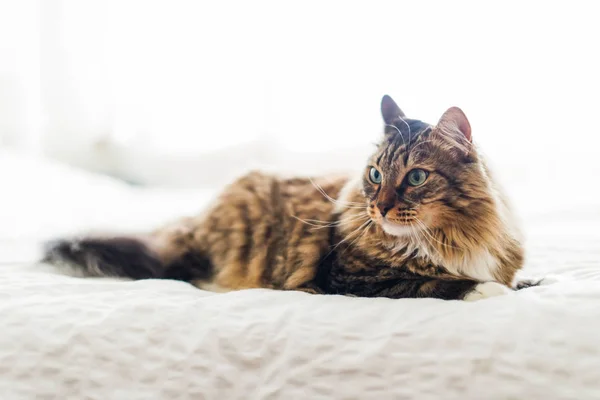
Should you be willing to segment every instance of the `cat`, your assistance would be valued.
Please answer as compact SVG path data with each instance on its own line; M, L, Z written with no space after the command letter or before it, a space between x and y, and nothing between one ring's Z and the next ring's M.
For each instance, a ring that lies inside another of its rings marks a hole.
M524 255L521 233L507 202L472 140L471 127L464 113L457 107L449 108L435 125L407 118L392 98L386 95L381 102L381 111L385 126L383 136L361 175L287 179L259 172L251 172L227 186L213 204L201 215L183 218L149 233L137 235L93 236L55 240L46 244L44 261L56 264L67 264L90 276L116 276L137 279L175 279L191 282L199 288L215 291L227 291L250 288L265 288L368 297L408 298L436 298L450 300L475 300L510 293L513 289L531 286L534 282L515 283L515 273L523 267Z

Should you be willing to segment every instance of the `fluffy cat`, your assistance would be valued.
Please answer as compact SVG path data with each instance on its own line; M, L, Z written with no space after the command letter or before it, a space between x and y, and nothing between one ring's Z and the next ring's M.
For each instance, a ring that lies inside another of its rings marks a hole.
M508 205L472 141L470 124L462 111L454 107L446 111L435 126L406 117L390 96L384 96L380 105L385 127L384 135L360 177L330 177L285 179L254 171L227 186L212 206L200 215L180 220L147 234L134 236L88 237L58 240L46 245L45 261L73 266L91 276L121 276L136 279L162 278L189 281L203 289L225 291L249 288L266 288L370 297L411 298L421 297L473 300L509 293L516 273L523 265L524 252L519 233Z

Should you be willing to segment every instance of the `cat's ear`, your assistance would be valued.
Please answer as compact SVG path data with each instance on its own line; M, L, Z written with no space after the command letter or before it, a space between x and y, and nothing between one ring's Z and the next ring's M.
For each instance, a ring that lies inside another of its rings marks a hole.
M385 124L391 124L399 117L405 117L405 115L392 98L388 95L384 95L381 102L381 113Z
M465 114L460 108L456 107L451 107L443 114L438 123L438 127L439 127L444 131L448 133L460 133L466 138L468 142L472 142L471 131L471 127L469 122Z

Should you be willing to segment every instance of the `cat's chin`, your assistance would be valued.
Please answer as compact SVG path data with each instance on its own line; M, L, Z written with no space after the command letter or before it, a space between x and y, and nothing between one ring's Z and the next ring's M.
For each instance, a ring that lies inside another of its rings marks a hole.
M411 226L406 225L402 225L387 221L387 220L383 219L380 224L383 230L388 234L393 236L402 237L410 235L413 230Z

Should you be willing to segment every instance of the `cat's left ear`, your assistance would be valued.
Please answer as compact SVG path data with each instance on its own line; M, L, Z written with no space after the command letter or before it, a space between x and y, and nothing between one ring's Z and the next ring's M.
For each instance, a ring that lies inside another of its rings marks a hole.
M405 115L392 98L388 95L384 95L381 102L381 113L384 120L385 124L391 124L400 117L405 117Z
M438 127L445 131L450 133L459 132L466 138L468 142L472 142L471 127L469 122L465 114L460 108L456 107L451 107L443 114L438 123Z

